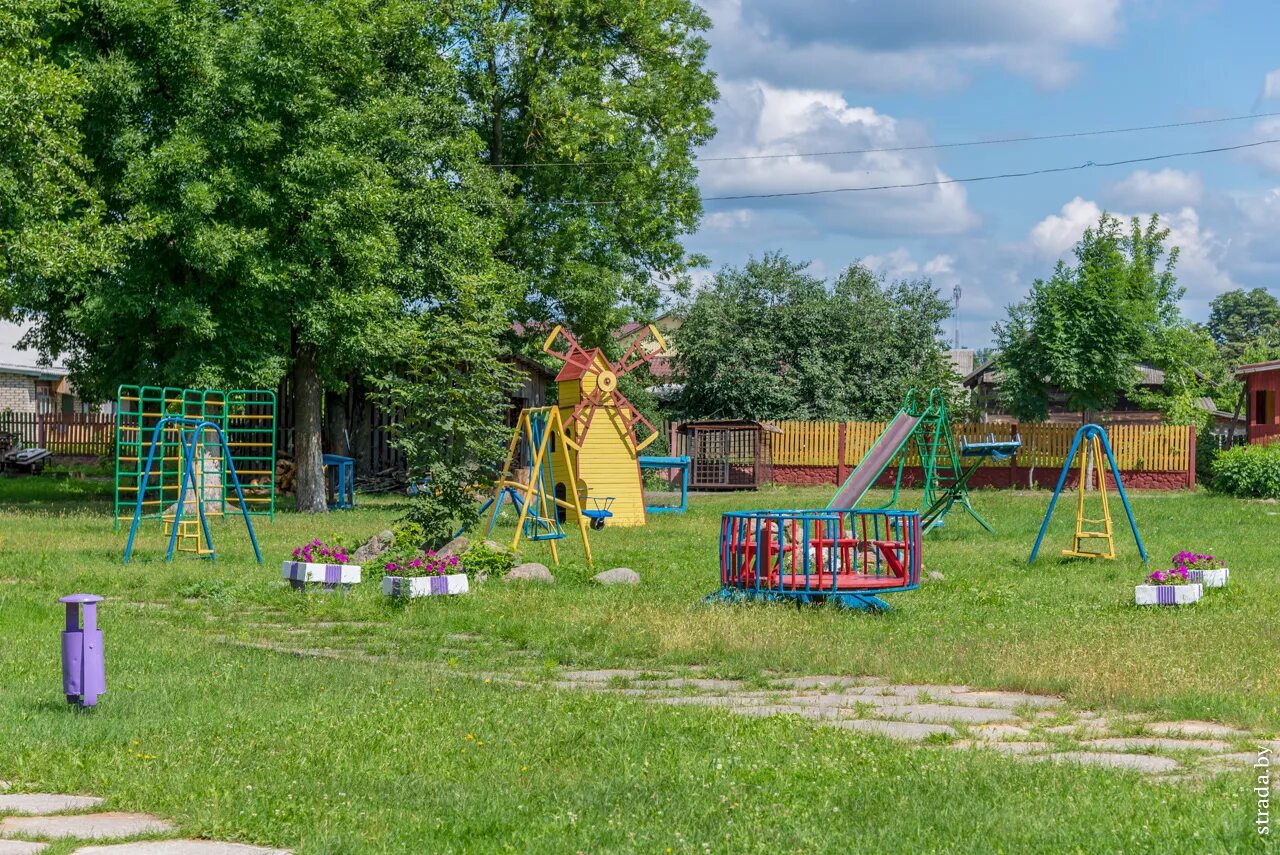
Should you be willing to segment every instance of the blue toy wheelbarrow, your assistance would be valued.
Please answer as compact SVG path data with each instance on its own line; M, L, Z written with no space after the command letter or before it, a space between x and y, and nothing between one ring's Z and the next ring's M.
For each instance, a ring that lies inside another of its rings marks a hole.
M592 504L592 508L583 508L582 513L590 522L591 530L600 530L604 528L607 520L613 516L610 509L615 497L605 497L601 498L587 497L588 501Z

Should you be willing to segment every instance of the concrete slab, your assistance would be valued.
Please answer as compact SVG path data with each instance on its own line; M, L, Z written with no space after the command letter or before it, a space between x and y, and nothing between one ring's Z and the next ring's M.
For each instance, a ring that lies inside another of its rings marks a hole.
M1063 752L1047 755L1022 755L1021 759L1034 762L1039 761L1092 765L1115 768L1131 769L1151 774L1166 772L1179 768L1179 763L1169 758L1151 755L1106 753L1098 752Z
M0 855L34 855L47 848L49 844L37 842L0 839Z
M931 735L941 733L954 734L955 730L945 725L921 723L888 721L869 719L844 719L830 722L829 726L862 732L882 734L891 738L906 741L920 741Z
M292 855L290 850L277 849L234 843L200 840L182 839L178 840L150 841L85 847L74 850L73 855Z
M42 793L32 793L30 794L10 794L0 795L0 814L51 814L98 806L104 801L100 797Z
M1165 721L1148 723L1145 728L1152 733L1163 735L1175 735L1179 734L1190 737L1244 738L1249 736L1248 732L1215 722L1191 720L1193 721Z
M725 692L741 689L743 685L741 681L703 678L673 678L660 680L637 680L637 686L641 688L696 688L704 691Z
M607 682L614 678L636 679L646 674L654 674L658 672L629 669L602 669L600 670L589 670L567 671L561 673L562 679L577 682L586 682L590 683Z
M1016 725L1004 724L988 724L970 728L970 733L980 740L988 740L1021 739L1029 736L1029 731L1025 728Z
M1084 745L1088 748L1106 750L1126 750L1141 749L1174 750L1227 751L1231 747L1228 743L1218 740L1198 739L1179 739L1168 737L1117 737L1087 741Z
M893 703L893 699L867 700L875 705L879 714L915 722L944 722L983 723L999 721L1007 721L1017 717L1008 709L999 709L938 704L905 704L900 701Z
M982 750L989 750L1008 754L1023 755L1048 750L1052 747L1050 743L1042 742L982 742L975 746Z
M175 829L169 822L147 814L135 813L109 812L104 813L58 816L36 816L8 817L0 821L0 837L29 836L60 838L108 839L160 832L170 832Z
M1254 768L1258 760L1258 753L1230 753L1206 758L1203 762L1207 767L1218 770L1236 769L1241 770Z

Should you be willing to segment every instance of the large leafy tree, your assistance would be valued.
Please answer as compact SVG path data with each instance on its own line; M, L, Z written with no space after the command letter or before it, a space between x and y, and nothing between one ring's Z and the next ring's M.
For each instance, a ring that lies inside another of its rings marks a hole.
M1096 225L1087 229L1074 250L1074 264L1060 261L1050 279L1035 281L1026 300L1009 307L1006 319L995 326L1003 403L1015 417L1039 421L1047 417L1050 390L1055 387L1064 394L1069 408L1087 414L1112 407L1120 394L1131 391L1137 379L1134 364L1158 352L1158 337L1181 323L1176 304L1182 293L1173 274L1179 249L1165 249L1168 232L1153 215L1145 226L1135 217L1126 229L1119 219L1104 213Z
M691 298L685 321L676 335L678 366L684 385L677 406L683 417L830 419L887 417L900 405L906 389L913 386L950 388L956 380L943 351L941 323L951 311L927 279L887 283L860 264L850 265L830 285L806 272L807 265L775 252L751 259L741 268L725 268Z
M1274 352L1280 345L1280 301L1264 288L1254 288L1248 291L1236 289L1222 293L1211 301L1208 332L1229 359L1240 359L1246 349L1253 351Z
M115 262L74 277L32 258L12 301L35 325L33 339L43 352L67 354L77 383L90 395L106 396L116 382L274 385L287 371L292 374L299 509L324 510L320 446L322 389L339 384L352 371L372 372L413 343L414 319L453 303L463 279L501 305L508 293L492 253L502 234L496 218L505 205L496 173L481 162L482 142L471 129L458 66L450 57L456 24L447 7L406 0L194 0L182 4L134 0L85 0L79 19L48 22L59 67L80 69L87 88L79 125L93 186L111 220L129 225L130 238Z
M711 73L705 70L707 15L691 0L619 3L608 0L481 0L467 5L452 27L472 126L484 141L486 162L501 176L514 205L499 253L522 277L521 320L566 322L587 345L606 345L610 332L628 315L648 316L657 302L656 280L678 276L687 264L681 237L695 229L702 211L692 155L713 134L711 104L717 96Z
M104 221L104 205L89 180L91 164L81 150L80 121L85 113L80 100L88 87L77 72L52 61L48 53L50 30L74 19L74 12L64 0L0 0L0 317L21 318L15 305L21 294L51 279L73 280L113 260L113 250L123 230Z

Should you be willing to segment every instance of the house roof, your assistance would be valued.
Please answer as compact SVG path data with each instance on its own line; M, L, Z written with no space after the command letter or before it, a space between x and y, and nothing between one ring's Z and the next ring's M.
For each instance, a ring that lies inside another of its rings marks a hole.
M984 382L998 385L1002 375L993 368L996 359L992 358L987 360L964 378L963 385L972 388ZM1162 386L1165 382L1166 376L1164 371L1147 363L1138 363L1134 366L1140 373L1139 385L1148 386ZM1200 371L1194 370L1197 378L1204 379L1204 375ZM1280 361L1270 364L1280 368Z
M693 420L680 423L678 428L682 432L693 427L754 427L770 433L783 434L782 430L771 424L762 421L746 419L708 419L706 420Z
M524 370L529 374L546 379L553 379L555 376L555 372L535 360L517 354L513 354L506 357L500 357L500 361L509 361Z
M60 380L66 377L68 373L68 369L57 367L46 367L26 366L0 363L0 374L12 374L28 376L43 380Z
M1274 360L1265 362L1239 365L1236 369L1234 375L1238 378L1247 374L1260 373L1275 370L1280 370L1280 360Z

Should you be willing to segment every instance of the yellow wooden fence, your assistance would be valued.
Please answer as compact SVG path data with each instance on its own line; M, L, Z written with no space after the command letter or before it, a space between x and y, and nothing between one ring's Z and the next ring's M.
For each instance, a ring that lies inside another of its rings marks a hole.
M1191 449L1191 427L1175 425L1143 424L1118 424L1107 426L1111 447L1121 470L1185 471L1189 468ZM1068 424L955 423L952 428L958 443L963 436L973 443L991 438L1002 441L1018 436L1023 444L1015 460L1018 466L1061 466L1079 425ZM765 433L765 441L770 445L773 466L836 466L839 462L840 433L841 423L820 421L772 421L781 434ZM855 466L887 426L887 422L850 421L844 423L845 437L844 465ZM918 456L910 449L905 463L909 466L919 465ZM1013 465L1011 461L988 461L987 466Z

